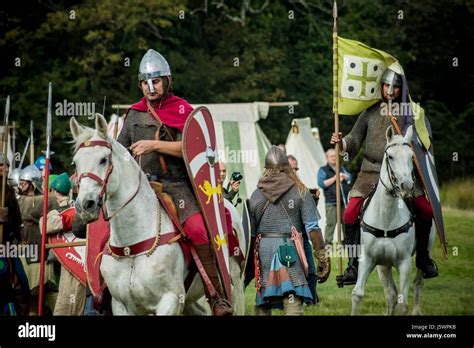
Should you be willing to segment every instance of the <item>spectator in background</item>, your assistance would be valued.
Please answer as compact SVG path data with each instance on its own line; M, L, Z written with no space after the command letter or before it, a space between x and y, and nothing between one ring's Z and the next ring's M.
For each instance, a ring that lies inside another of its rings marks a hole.
M223 186L222 187L223 195L225 199L227 199L232 202L235 197L238 193L240 188L240 181L235 181L231 180L227 189ZM227 168L226 166L223 162L219 162L219 166L221 179L222 184L223 184L227 176Z
M319 169L318 174L318 184L323 190L325 198L326 216L326 223L324 239L326 244L331 244L333 240L334 232L337 223L336 194L336 154L335 150L331 148L326 153L327 164ZM340 171L340 177L342 189L341 192L342 199L341 206L341 220L343 220L344 210L347 200L349 189L349 185L351 181L351 175L345 168L341 166ZM345 222L341 221L343 227Z

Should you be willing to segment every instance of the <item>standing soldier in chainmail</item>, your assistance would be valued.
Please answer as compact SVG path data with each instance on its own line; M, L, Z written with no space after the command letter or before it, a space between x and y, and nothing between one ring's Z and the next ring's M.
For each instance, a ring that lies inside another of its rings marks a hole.
M30 307L30 313L35 315L38 308L38 296L40 267L41 235L39 225L39 221L43 213L44 198L41 192L42 175L35 165L29 165L23 169L20 175L19 196L18 203L19 203L22 219L22 227L20 232L21 238L21 243L29 245L29 250L34 250L37 252L33 255L28 255L22 260L29 283L32 297L32 301ZM53 263L45 263L45 293L47 302L51 311L54 311L54 306L56 301L57 289L54 274ZM51 195L48 204L48 210L59 208L57 203Z
M355 284L357 280L358 258L356 245L360 243L360 220L359 216L364 197L368 196L375 187L379 179L381 166L386 145L385 131L391 124L390 116L384 106L389 103L400 103L403 81L402 76L388 68L384 73L382 79L382 101L378 103L361 113L349 134L342 138L342 133L332 135L331 143L342 142L342 153L347 153L351 159L356 156L365 140L365 152L360 172L350 194L350 198L344 214L345 234L344 242L349 251L349 263L342 278L343 284L350 285ZM415 218L416 248L416 267L422 270L424 279L438 276L438 271L436 266L429 256L428 245L433 216L433 210L420 184L420 179L416 176L414 197L412 201ZM397 120L399 125L403 124L404 120L398 115Z
M206 272L217 291L221 297L211 297L205 286L207 296L214 315L233 315L232 306L224 298L215 258L205 225L196 200L182 155L182 134L186 120L193 110L190 104L185 100L173 95L171 73L169 65L165 58L157 52L149 49L142 59L138 73L139 86L144 96L139 102L131 106L125 116L123 128L117 140L124 146L130 149L150 181L159 181L162 185L163 191L171 196L178 213L179 220L188 236L193 243Z
M72 184L67 173L62 173L51 182L51 193L59 206L58 208L48 212L47 219L47 234L49 235L64 232L68 232L72 230L72 223L76 214L73 204L69 196ZM82 315L84 311L86 296L86 288L81 283L65 266L61 265L60 276L60 280L57 299L53 315ZM42 228L42 217L40 220L40 228Z
M5 315L9 315L13 316L17 315L24 316L29 314L30 291L27 278L25 274L24 269L19 257L0 254L0 316ZM2 188L0 185L0 194L4 194L5 200L5 206L0 208L0 224L3 225L3 238L0 243L6 250L10 249L13 245L17 246L20 240L21 214L17 199L12 188L8 183L5 187L5 193L1 192ZM8 158L2 153L0 153L0 181L6 173L6 169L9 165Z
M318 225L318 221L314 199L302 182L298 178L290 165L284 152L276 146L272 146L265 158L265 169L264 173L251 197L249 209L253 235L256 236L255 249L255 279L257 291L256 300L256 315L270 315L273 308L284 308L286 315L303 315L303 303L311 303L313 299L305 275L304 263L299 252L293 264L281 262L280 247L286 245L299 249L292 239L292 232L301 233L308 233L311 239L319 265L318 274L321 283L326 280L330 271L329 258L324 248L324 241Z

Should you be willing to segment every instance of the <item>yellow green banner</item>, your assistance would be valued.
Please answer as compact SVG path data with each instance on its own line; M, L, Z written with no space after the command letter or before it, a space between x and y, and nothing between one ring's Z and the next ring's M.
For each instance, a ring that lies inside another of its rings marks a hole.
M381 99L380 82L383 74L387 67L398 61L395 58L386 52L372 48L360 42L340 37L337 38L338 66L338 110L339 114L348 115L353 115L358 114L371 106Z

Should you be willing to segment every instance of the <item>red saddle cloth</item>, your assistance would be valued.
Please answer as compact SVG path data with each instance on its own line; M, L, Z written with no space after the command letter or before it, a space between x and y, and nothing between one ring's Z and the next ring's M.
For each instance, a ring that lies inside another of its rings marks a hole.
M110 255L114 254L120 257L136 255L150 250L153 246L153 238L141 242L125 248L119 248L107 245L110 235L110 226L109 222L104 220L101 213L100 219L88 226L87 251L87 279L92 293L97 305L101 303L106 285L100 274L100 262L103 253ZM233 232L232 223L230 212L226 209L225 212L226 216L227 230L231 231L228 235L230 257L236 255L243 258L239 245L238 239ZM178 242L182 249L187 267L193 269L188 280L186 282L187 287L190 286L192 279L197 270L194 264L189 245L190 241L180 239ZM178 234L175 225L173 231L162 231L159 246L169 242ZM237 254L236 250L240 251Z

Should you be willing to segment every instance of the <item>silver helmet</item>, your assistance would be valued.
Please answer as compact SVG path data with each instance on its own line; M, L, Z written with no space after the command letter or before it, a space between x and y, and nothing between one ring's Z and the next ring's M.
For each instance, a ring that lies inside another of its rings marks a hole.
M165 58L159 53L152 49L149 49L145 54L142 59L140 63L139 69L138 80L141 81L146 80L149 88L150 93L155 92L152 81L153 78L165 76L171 76L171 71L169 65Z
M273 145L272 146L265 156L265 168L268 169L274 168L280 166L289 166L289 163L286 155L282 149L277 146Z
M393 88L396 87L401 87L403 82L401 75L388 68L387 68L382 77L382 82L385 83L389 85L388 94L391 95L393 94Z
M42 180L42 175L39 169L34 165L28 165L21 171L20 176L20 180L23 180L32 182L36 184L40 184Z
M17 187L19 186L21 170L20 168L15 168L13 171L9 172L8 177L8 183L10 187Z

